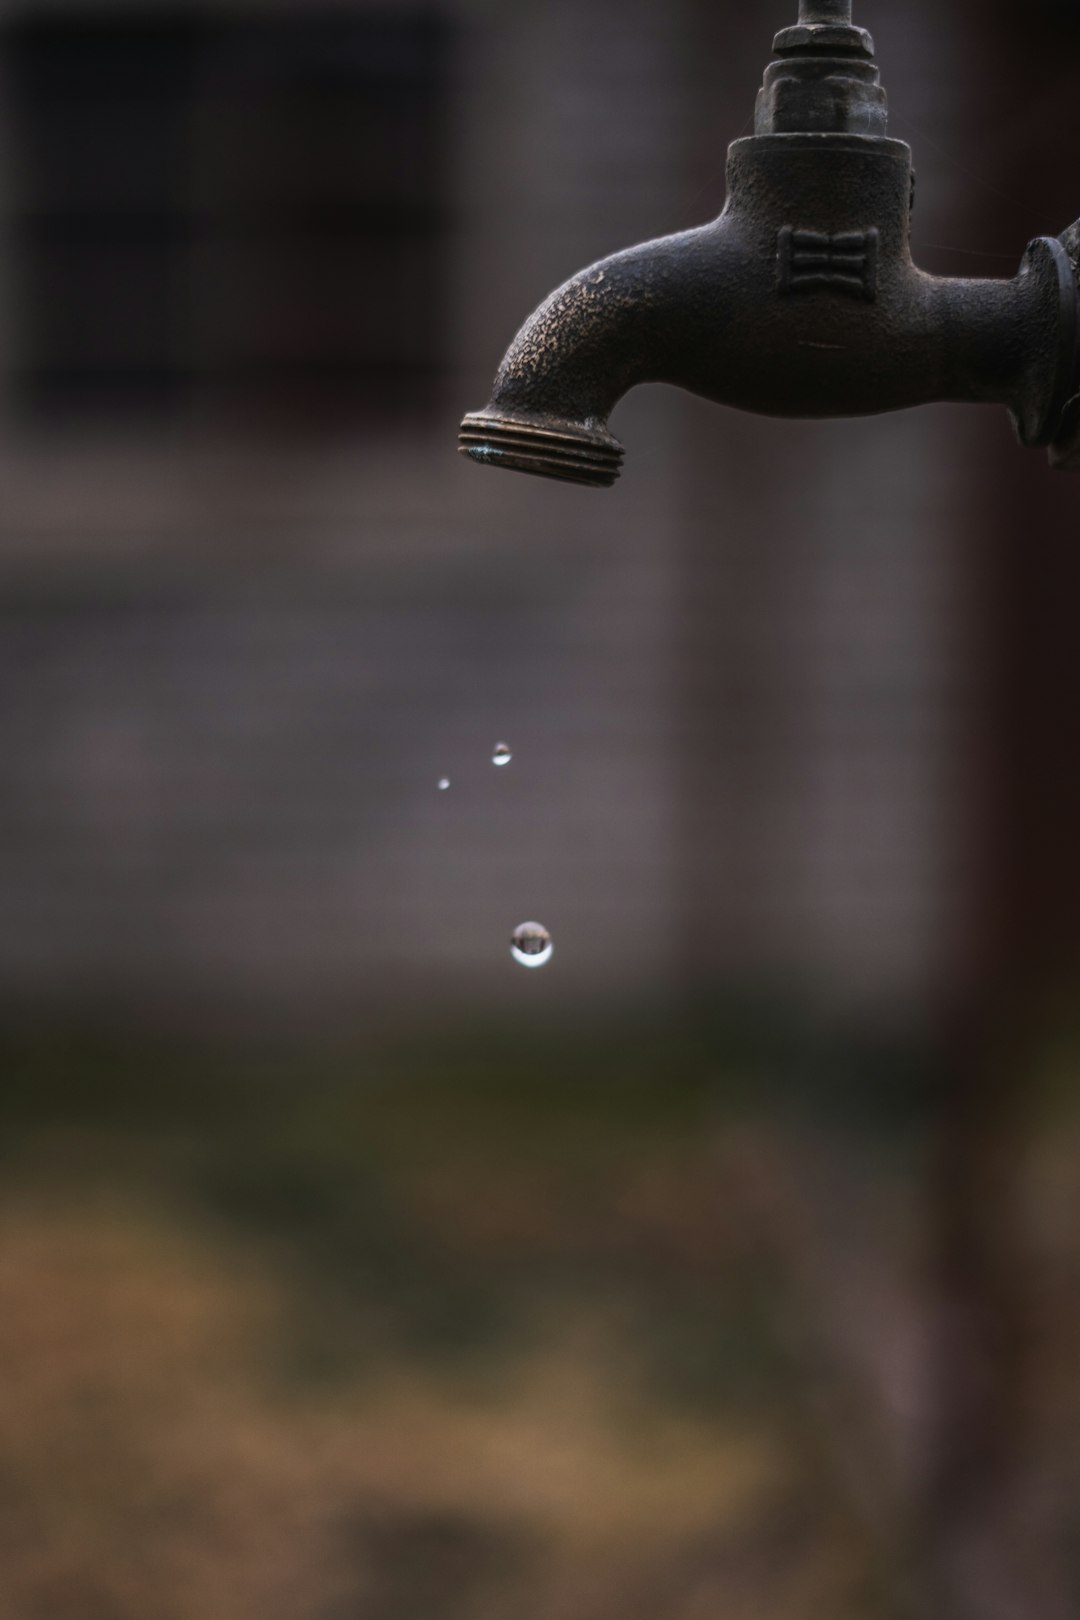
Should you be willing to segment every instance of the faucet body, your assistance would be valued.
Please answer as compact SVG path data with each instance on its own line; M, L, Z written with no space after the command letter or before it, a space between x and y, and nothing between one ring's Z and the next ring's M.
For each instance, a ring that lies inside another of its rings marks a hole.
M909 236L914 184L910 148L884 134L885 108L868 34L850 26L850 5L804 4L799 26L780 33L758 102L756 132L729 149L727 202L719 218L704 226L618 253L585 269L550 295L519 331L497 374L491 404L462 423L460 449L477 462L593 485L608 485L617 478L623 450L607 429L608 416L625 391L641 382L669 382L720 404L778 417L833 417L872 414L938 401L994 403L1008 407L1023 445L1050 445L1053 464L1080 470L1079 223L1062 236L1035 239L1011 280L942 278L923 273L911 260Z

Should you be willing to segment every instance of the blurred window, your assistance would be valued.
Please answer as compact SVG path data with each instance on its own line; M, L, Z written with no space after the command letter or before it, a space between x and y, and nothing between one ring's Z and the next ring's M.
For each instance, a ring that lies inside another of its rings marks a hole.
M321 430L334 422L414 416L431 408L442 365L445 285L447 33L436 13L325 13L313 6L300 15L210 21L193 13L55 12L13 21L3 31L11 135L14 390L21 409L46 416L193 415L249 426Z

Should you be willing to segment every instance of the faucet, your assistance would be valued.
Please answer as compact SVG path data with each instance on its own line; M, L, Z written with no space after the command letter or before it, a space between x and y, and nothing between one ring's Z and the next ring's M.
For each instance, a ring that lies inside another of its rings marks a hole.
M712 223L616 253L583 270L550 295L520 329L500 366L488 407L464 416L460 452L478 463L598 487L614 484L625 452L606 424L613 407L630 388L642 382L669 382L717 403L778 417L832 417L874 414L942 400L1006 405L1022 445L1048 447L1052 466L1080 471L1080 220L1059 236L1034 239L1013 279L936 278L915 267L908 240L915 187L910 148L887 135L887 104L868 31L852 25L852 0L800 0L798 22L777 34L756 105L754 133L729 147L727 201Z

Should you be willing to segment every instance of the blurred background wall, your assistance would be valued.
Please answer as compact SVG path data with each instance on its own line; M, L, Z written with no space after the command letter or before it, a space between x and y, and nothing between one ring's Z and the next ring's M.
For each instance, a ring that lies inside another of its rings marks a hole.
M794 10L716 0L563 2L4 0L0 26L0 1036L5 1058L0 1477L7 1522L0 1617L87 1620L186 1615L576 1620L909 1615L1045 1620L1076 1612L1077 1255L1074 1102L1077 861L1076 488L1015 446L1005 413L945 407L852 423L763 422L647 388L617 409L627 468L610 494L483 474L454 455L457 418L483 402L506 341L547 290L588 260L719 212L727 141L747 131L772 34ZM1071 156L1080 68L1077 4L864 4L900 136L916 149L915 256L934 272L1011 276L1030 236L1063 230L1080 208ZM526 974L508 958L510 929L531 916L554 932L551 968Z
M542 486L491 486L452 457L452 417L486 390L507 334L567 270L624 243L692 224L721 207L725 145L749 118L774 18L710 7L513 7L500 19L470 5L72 5L5 9L3 59L3 565L10 582L5 767L12 812L2 854L9 916L0 969L11 995L60 1002L118 1000L318 1021L390 995L427 1009L463 996L488 1009L524 993L502 959L513 921L541 910L563 946L559 1000L669 998L686 977L774 977L820 994L904 1000L949 969L967 853L955 818L980 674L971 601L980 573L957 515L971 498L965 455L979 429L949 410L851 426L743 422L651 389L622 407L630 477L604 501ZM948 144L967 120L957 23L912 8L881 46L898 113ZM1009 273L1013 245L950 251L973 182L926 146L918 230L929 261ZM496 782L485 761L504 731L519 758ZM969 454L1010 441L997 417Z

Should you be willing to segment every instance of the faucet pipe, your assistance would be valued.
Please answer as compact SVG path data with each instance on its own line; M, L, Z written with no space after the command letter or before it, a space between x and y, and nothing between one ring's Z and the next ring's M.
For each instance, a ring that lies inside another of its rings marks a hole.
M803 24L831 23L850 24L852 20L852 0L799 0L799 22Z

